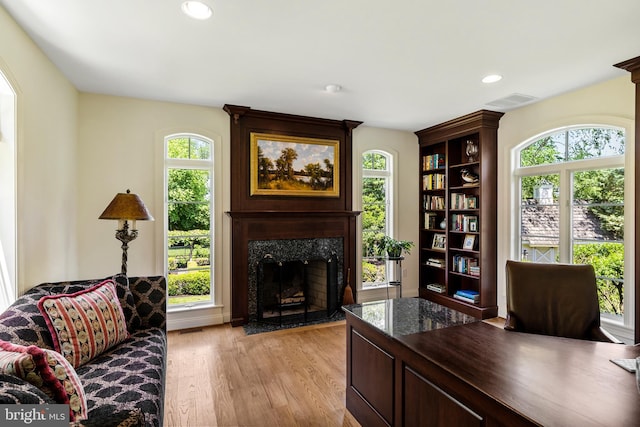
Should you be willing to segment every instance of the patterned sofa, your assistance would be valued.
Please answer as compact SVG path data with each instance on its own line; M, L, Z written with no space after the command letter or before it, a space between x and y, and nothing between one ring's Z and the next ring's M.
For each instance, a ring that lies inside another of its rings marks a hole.
M166 280L163 276L149 277L127 277L123 275L116 275L111 278L116 284L115 289L120 302L130 337L75 369L86 398L86 412L89 418L72 424L80 426L162 426L165 382L166 355ZM41 297L64 294L74 294L92 288L105 279L41 284L29 290L0 315L0 340L19 346L36 346L42 349L54 349L54 343L46 322L38 307ZM0 404L21 403L28 404L57 403L36 386L18 377L0 373Z

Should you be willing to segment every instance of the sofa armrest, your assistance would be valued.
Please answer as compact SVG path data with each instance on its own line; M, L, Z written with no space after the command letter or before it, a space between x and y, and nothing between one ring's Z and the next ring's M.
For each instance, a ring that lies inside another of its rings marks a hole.
M166 330L166 278L163 276L140 276L138 277L129 277L129 286L134 298L135 307L142 321L142 328L157 327Z

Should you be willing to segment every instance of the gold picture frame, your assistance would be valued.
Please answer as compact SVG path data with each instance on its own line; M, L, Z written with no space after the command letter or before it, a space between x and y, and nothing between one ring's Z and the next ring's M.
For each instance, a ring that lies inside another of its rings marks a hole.
M340 168L340 145L339 140L321 139L252 132L250 136L250 196L333 197L340 197Z

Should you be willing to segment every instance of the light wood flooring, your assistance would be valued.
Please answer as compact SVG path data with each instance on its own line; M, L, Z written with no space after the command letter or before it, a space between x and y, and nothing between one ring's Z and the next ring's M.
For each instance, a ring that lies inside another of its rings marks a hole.
M345 408L346 350L345 321L246 336L242 327L232 328L229 324L188 331L173 331L168 334L168 351L165 408L165 427L215 427L283 426L328 427L334 426L355 427L361 426Z

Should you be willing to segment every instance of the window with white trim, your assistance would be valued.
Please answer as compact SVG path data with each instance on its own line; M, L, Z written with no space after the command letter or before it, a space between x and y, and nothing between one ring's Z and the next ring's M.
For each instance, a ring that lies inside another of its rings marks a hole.
M16 146L16 94L11 85L0 70L0 205L2 209L0 216L0 312L4 310L15 301L16 296L17 278L17 203L16 180L17 175Z
M168 281L168 304L169 308L189 307L213 301L214 279L213 269L214 249L214 239L213 168L213 141L202 136L190 134L168 135L165 140L165 246L166 274Z
M392 169L393 159L392 155L386 152L377 150L372 150L362 153L362 214L362 289L383 285L393 280L393 270L387 261L376 257L375 242L385 235L392 236L393 213L392 204L393 173Z
M633 243L632 236L625 236L625 187L633 184L625 180L625 129L608 126L571 126L544 134L522 145L517 151L517 163L514 173L519 188L518 206L519 234L517 251L520 259L535 262L555 262L593 265L596 271L600 308L602 318L621 323L631 323L624 318L625 305L633 302L624 296L629 294L631 283L625 274L625 243L628 247Z

